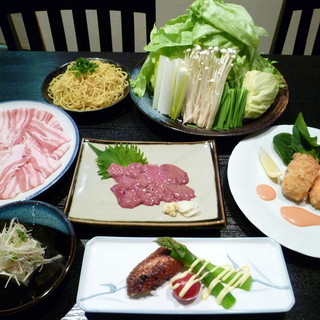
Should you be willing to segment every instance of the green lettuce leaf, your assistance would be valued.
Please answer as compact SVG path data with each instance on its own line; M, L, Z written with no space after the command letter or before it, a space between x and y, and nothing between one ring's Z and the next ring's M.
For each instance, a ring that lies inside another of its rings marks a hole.
M247 72L244 78L243 84L243 88L248 90L248 94L246 103L245 107L244 118L249 119L254 119L258 118L265 113L274 101L278 93L279 89L279 83L275 75L271 73L256 70L252 70Z
M125 167L132 163L138 163L147 164L148 160L145 158L144 154L138 147L134 145L120 144L110 145L105 147L105 150L101 150L97 148L93 145L89 143L89 147L96 153L97 157L96 161L99 169L98 173L101 177L101 179L105 179L110 178L110 176L107 170L112 163L115 163L121 166Z
M169 21L162 27L158 29L156 27L152 30L150 43L144 48L149 54L136 79L131 79L131 85L134 92L138 97L142 97L149 87L154 88L155 75L157 71L157 62L160 55L165 55L171 59L183 57L186 49L198 45L202 47L217 46L221 48L231 48L238 52L233 68L229 75L230 87L241 87L242 81L245 74L248 70L256 69L261 70L267 65L272 65L265 58L261 57L257 50L260 43L260 37L267 36L266 30L255 25L251 17L244 7L230 3L226 3L222 0L195 0L188 9L187 13ZM271 71L274 67L270 66Z
M199 18L214 26L218 30L231 36L250 47L257 48L260 44L260 36L267 36L267 32L264 28L256 26L249 14L243 6L231 3L224 3L224 1L201 0L197 0L190 6L189 10Z

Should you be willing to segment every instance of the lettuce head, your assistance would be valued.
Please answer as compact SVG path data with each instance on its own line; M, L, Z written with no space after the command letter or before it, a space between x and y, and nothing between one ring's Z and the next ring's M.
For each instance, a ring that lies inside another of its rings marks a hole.
M244 118L247 119L255 119L260 117L271 105L274 101L278 93L279 89L279 82L277 77L273 74L268 72L255 70L251 71L248 71L245 76L243 82L243 88L248 90L247 100L245 105Z
M202 48L213 46L223 48L230 48L236 50L237 54L236 60L233 68L229 75L230 81L234 85L238 86L242 84L243 78L247 71L256 69L261 70L269 63L265 61L265 58L261 57L257 50L260 44L260 38L268 35L265 29L256 25L250 15L243 6L230 3L226 3L222 0L195 0L187 10L187 13L169 21L161 28L154 27L150 36L150 43L144 48L149 54L140 71L136 79L131 80L131 85L133 90L137 96L142 97L148 87L154 88L155 75L156 75L159 56L164 55L171 59L183 57L186 49L199 44Z

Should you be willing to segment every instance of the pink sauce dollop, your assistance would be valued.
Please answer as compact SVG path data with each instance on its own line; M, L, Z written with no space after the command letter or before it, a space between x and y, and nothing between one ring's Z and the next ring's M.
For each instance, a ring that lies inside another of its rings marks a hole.
M320 225L320 216L317 215L305 209L297 207L291 206L285 206L280 208L281 216L290 223L297 226L302 227L313 226Z
M263 200L270 201L275 199L276 197L276 191L270 186L265 184L261 184L256 187L256 190L258 194Z

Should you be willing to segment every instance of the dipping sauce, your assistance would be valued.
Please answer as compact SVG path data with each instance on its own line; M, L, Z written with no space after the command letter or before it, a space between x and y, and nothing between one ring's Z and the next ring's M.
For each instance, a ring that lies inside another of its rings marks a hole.
M256 187L257 194L264 200L269 201L276 199L276 191L270 186L265 184L261 184Z
M297 226L302 227L313 226L320 225L320 216L317 215L305 209L297 207L291 206L285 206L280 208L281 216L290 223Z

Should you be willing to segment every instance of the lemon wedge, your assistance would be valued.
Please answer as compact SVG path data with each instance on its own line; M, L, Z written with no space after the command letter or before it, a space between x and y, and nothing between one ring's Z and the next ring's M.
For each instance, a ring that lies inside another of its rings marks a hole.
M260 148L260 152L259 154L262 165L268 177L273 178L277 178L281 175L281 171L280 170L274 161L268 153L261 147Z

